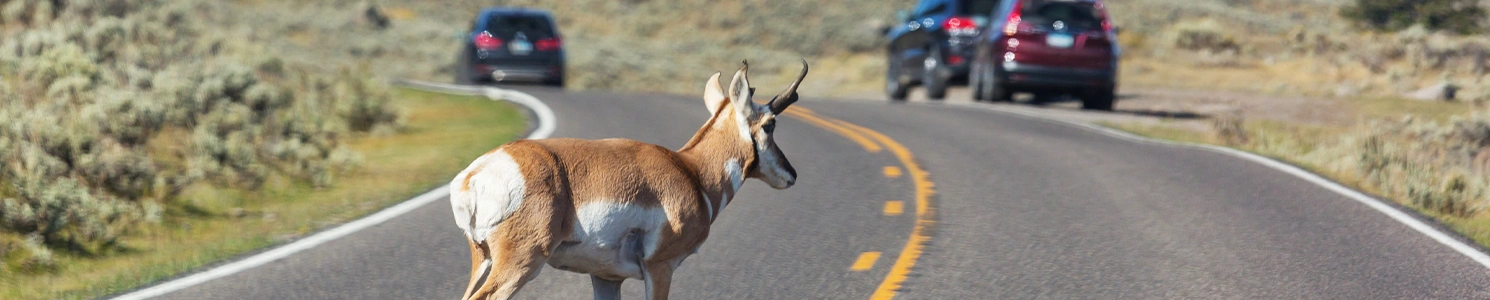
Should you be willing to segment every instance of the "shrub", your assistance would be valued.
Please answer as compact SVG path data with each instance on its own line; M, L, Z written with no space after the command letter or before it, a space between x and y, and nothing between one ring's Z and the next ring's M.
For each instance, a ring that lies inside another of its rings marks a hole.
M93 77L98 75L98 67L84 52L82 48L74 44L64 44L54 47L44 46L42 41L36 40L33 47L46 49L41 51L39 57L26 61L22 65L22 73L39 86L50 87L56 80L69 77L79 78L87 84L91 85ZM37 39L43 39L42 34L34 35Z
M366 74L317 72L259 51L220 31L204 31L202 26L220 26L203 18L221 3L209 1L115 0L75 1L0 1L0 27L24 29L0 31L0 113L0 191L0 237L28 237L0 241L0 257L6 258L5 271L50 266L52 247L87 253L104 253L115 246L120 236L141 221L160 222L182 189L198 181L230 188L255 189L270 176L282 175L320 186L331 185L335 174L357 165L361 156L341 144L351 133L398 126L402 114L389 103L387 92ZM164 135L183 145L172 151L151 152L152 141Z
M1233 146L1245 145L1251 141L1251 139L1244 126L1242 118L1235 116L1227 116L1218 118L1212 121L1212 127L1216 135L1217 140L1226 145Z
M344 71L342 75L336 82L331 95L335 100L338 112L347 122L347 126L352 130L362 132L371 132L375 126L387 124L396 125L401 117L401 113L392 105L386 90L379 84L360 77L355 77Z
M1218 52L1228 50L1240 50L1238 42L1229 32L1227 28L1214 19L1202 19L1179 22L1171 26L1165 36L1168 46L1172 48L1190 50L1206 50Z
M1476 214L1490 204L1490 182L1484 170L1475 171L1474 163L1490 140L1490 118L1475 116L1468 118L1457 118L1445 124L1433 122L1420 122L1409 118L1401 121L1377 123L1362 131L1359 146L1357 165L1362 178L1395 198L1408 200L1409 204L1435 212L1461 217Z
M54 266L55 262L52 252L45 245L39 235L30 235L23 237L4 234L0 236L0 260L5 268L0 270L0 274L4 274L4 271L15 270L26 273L33 273L50 270Z
M109 196L96 194L81 182L68 176L68 166L60 160L35 147L24 147L15 153L11 164L4 172L13 192L18 197L5 199L4 228L36 235L49 244L57 244L84 251L94 251L104 249L113 244L125 227L135 219L136 210L128 204Z
M1479 0L1355 0L1354 5L1342 7L1339 13L1344 17L1354 21L1366 28L1385 31L1399 31L1418 24L1432 30L1441 30L1464 34L1475 33L1481 31L1481 22L1486 16L1486 11L1480 5Z

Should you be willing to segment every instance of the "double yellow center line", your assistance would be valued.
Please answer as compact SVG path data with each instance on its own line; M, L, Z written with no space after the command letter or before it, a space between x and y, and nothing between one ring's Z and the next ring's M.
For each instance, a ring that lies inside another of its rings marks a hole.
M926 243L930 240L930 227L934 225L935 212L931 199L934 192L934 185L929 179L929 173L920 167L909 150L896 141L876 131L837 119L820 115L806 108L792 107L783 113L842 136L857 143L868 152L875 154L887 148L900 161L905 173L909 175L915 186L915 223L906 244L884 279L869 299L892 299L905 281L922 253ZM871 252L861 256L850 269L867 270L879 256L879 252ZM895 178L900 176L901 170L886 168L886 177ZM892 208L886 206L886 214L890 215ZM897 215L901 207L893 208Z

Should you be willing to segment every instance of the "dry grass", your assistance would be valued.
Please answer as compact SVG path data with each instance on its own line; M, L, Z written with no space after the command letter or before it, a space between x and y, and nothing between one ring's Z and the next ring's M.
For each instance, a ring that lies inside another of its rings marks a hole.
M1481 100L1490 95L1490 68L1486 68L1490 53L1490 38L1481 35L1461 36L1415 28L1393 33L1363 32L1336 13L1348 0L1289 1L1267 0L1243 1L1206 1L1140 0L1113 3L1113 14L1125 31L1121 41L1125 49L1123 77L1125 84L1141 86L1220 89L1258 93L1333 97L1394 97L1432 85L1447 82L1462 87L1460 99Z
M1175 127L1149 127L1118 125L1114 127L1159 137L1178 138L1229 146L1292 162L1363 190L1383 196L1435 218L1484 245L1490 246L1490 217L1485 210L1490 200L1490 110L1477 106L1490 98L1489 38L1482 36L1458 36L1412 28L1401 32L1381 34L1358 31L1332 12L1348 1L1188 1L1145 0L1113 3L1120 22L1135 26L1122 41L1127 50L1123 79L1129 85L1233 90L1267 94L1333 97L1352 122L1313 122L1306 120L1223 119L1214 122L1210 139L1197 139L1173 132ZM1459 103L1405 101L1399 95L1441 82L1460 86ZM1217 24L1239 24L1243 26L1213 26Z
M231 25L254 25L254 30L235 33L263 41L262 47L286 54L289 62L307 64L325 61L367 62L376 66L370 70L382 76L447 81L454 77L454 65L461 44L460 33L468 29L478 10L487 6L518 6L548 9L556 13L569 60L566 81L570 88L659 92L694 93L711 72L735 68L741 59L749 59L757 72L795 72L798 58L813 62L814 79L804 83L803 93L824 94L854 89L878 89L883 64L881 50L884 40L876 31L875 21L887 22L895 10L912 7L914 0L895 0L810 2L757 0L722 2L693 0L679 1L619 1L588 0L491 2L462 0L410 1L335 1L303 2L260 0L220 4L219 21ZM370 5L383 12L393 22L383 30L358 25L361 12Z
M516 137L525 127L519 112L508 105L478 97L451 96L399 89L394 98L396 105L409 110L408 130L396 134L358 139L349 146L364 154L367 160L376 162L342 177L337 185L327 188L316 188L304 182L281 177L269 178L262 189L249 191L198 183L183 194L187 204L169 212L159 225L145 227L121 240L125 250L116 255L101 257L57 255L55 272L25 276L7 276L0 280L0 298L21 299L91 298L125 290L263 247L284 242L341 222L362 216L444 183L473 157Z
M1368 117L1356 125L1311 125L1265 120L1217 121L1210 133L1195 132L1174 126L1140 126L1125 124L1103 124L1119 129L1157 138L1228 146L1283 160L1361 190L1381 196L1432 217L1482 245L1490 246L1490 213L1485 208L1490 206L1490 132L1490 120L1484 112L1465 117L1462 112L1467 109L1486 110L1462 104L1412 102L1406 106L1398 99L1363 100L1357 108L1360 115Z

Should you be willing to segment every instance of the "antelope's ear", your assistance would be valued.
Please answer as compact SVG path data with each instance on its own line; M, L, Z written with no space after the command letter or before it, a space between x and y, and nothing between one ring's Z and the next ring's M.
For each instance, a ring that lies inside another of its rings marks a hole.
M722 73L716 72L707 81L704 88L704 100L708 110L711 115L718 111L718 110L724 103L727 97L719 81L721 74Z
M736 109L743 113L755 111L752 108L752 100L753 88L751 88L747 78L748 68L748 63L742 61L742 67L735 74L728 89L730 101L737 106Z

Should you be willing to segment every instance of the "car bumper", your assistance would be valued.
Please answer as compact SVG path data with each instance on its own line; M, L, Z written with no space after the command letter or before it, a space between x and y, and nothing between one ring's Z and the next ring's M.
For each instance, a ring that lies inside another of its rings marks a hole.
M1109 69L1089 69L1056 67L1026 64L1015 62L1004 62L1001 66L1002 71L999 77L1007 85L1024 88L1109 88L1115 86L1115 73Z
M976 48L970 45L965 44L961 45L954 44L949 47L947 51L943 53L943 69L948 73L944 75L948 78L965 78L971 69L971 63L973 58L976 53Z
M530 81L549 80L563 77L563 69L562 65L518 65L476 64L473 68L476 74L479 74L484 79L488 79L494 81Z

